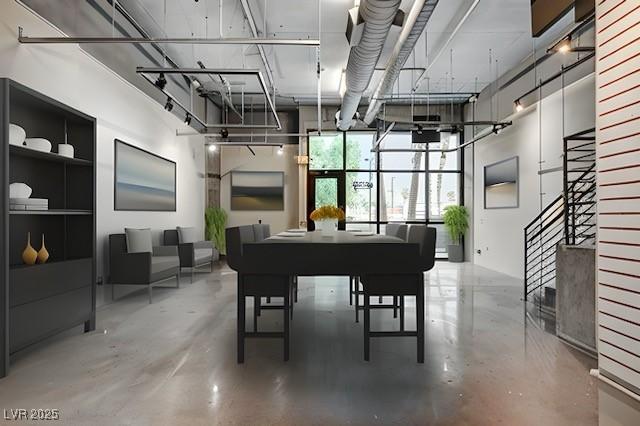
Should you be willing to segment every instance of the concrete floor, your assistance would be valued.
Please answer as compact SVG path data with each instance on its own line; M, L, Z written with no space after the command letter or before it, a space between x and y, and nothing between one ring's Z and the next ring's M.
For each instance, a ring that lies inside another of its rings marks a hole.
M597 362L563 344L524 314L521 281L472 265L457 265L441 262L428 274L426 363L416 364L415 338L373 339L370 363L363 361L361 324L356 324L348 300L348 280L330 277L302 279L292 325L291 361L283 363L281 340L248 340L245 365L235 363L235 273L220 267L191 284L185 279L182 289L155 289L154 304L148 305L144 291L99 308L98 331L85 335L76 329L15 357L9 376L0 381L0 408L60 408L63 424L103 425L214 424L336 424L549 425L597 425L597 381L588 374ZM395 330L397 322L388 311L373 311L372 327ZM261 319L262 330L278 329L282 323L279 311L265 311ZM407 303L407 325L413 326L413 303Z

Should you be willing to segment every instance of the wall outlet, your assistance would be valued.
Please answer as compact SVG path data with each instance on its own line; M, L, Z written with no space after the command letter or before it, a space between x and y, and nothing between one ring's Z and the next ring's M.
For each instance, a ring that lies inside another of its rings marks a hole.
M478 255L481 255L481 249L477 249L476 252Z

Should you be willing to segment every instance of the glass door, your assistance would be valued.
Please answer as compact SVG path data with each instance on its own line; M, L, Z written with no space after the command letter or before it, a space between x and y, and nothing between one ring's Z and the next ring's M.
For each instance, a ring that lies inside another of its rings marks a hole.
M315 230L315 225L313 221L308 218L313 210L324 205L333 205L345 209L345 179L344 172L333 172L325 171L323 172L309 172L308 186L307 219L307 226L310 231ZM342 220L338 227L343 230L345 229L345 224Z

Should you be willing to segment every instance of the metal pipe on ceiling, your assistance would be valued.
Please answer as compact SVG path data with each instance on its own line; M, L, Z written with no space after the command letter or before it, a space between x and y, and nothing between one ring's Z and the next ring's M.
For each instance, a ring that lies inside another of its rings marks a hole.
M252 75L256 76L259 82L276 123L273 127L279 130L283 127L282 126L272 99L268 92L267 86L260 70L252 69L221 69L199 68L176 68L138 67L136 72L142 75L146 73L155 74L204 74L208 75L212 74L223 75ZM227 127L227 125L210 124L206 124L205 127ZM244 128L250 128L247 126L239 125ZM262 127L265 128L272 128L270 127Z
M373 95L373 99L370 103L364 118L365 124L369 125L375 120L381 107L383 102L380 98L387 96L393 90L393 86L406 62L413 51L418 40L422 34L434 10L438 3L438 0L416 0L413 5L399 38L389 58L385 67L386 69L375 90Z
M346 131L352 126L354 117L364 92L368 87L388 35L390 29L394 23L401 1L397 0L362 0L357 12L359 22L363 21L364 26L358 44L351 48L346 69L346 89L338 116L337 126L341 130Z
M309 39L274 39L252 38L154 38L132 37L29 37L20 35L17 40L23 44L153 44L157 43L168 44L196 44L219 45L266 45L309 46L314 47L319 45L319 40Z
M463 16L457 24L445 42L441 46L435 56L429 59L429 64L423 72L418 78L414 84L412 91L416 92L419 88L422 82L427 76L429 71L439 58L444 52L446 48L449 44L454 38L475 9L479 3L480 0L474 0Z
M513 124L511 122L497 123L491 128L484 129L479 135L468 141L456 147L445 149L386 149L372 148L370 152L378 152L382 153L387 152L412 152L435 153L445 153L459 151L493 134L498 134L501 130Z
M251 9L249 5L248 0L240 0L240 2L243 12L248 23L252 35L256 38L258 37L258 30ZM261 45L257 45L258 52L262 60L269 83L271 87L275 87L275 85L272 71L266 56L264 49ZM266 33L262 35L266 38ZM319 46L319 39L318 44Z

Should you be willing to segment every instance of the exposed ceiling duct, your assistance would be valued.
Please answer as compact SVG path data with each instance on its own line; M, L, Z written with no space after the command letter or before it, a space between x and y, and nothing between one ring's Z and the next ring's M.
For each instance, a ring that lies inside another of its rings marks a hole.
M363 121L368 125L374 121L386 97L392 92L393 86L406 62L411 54L419 38L422 34L434 10L438 3L438 0L416 0L409 13L404 27L385 68L386 69L374 93Z
M337 127L341 130L346 131L352 126L352 122L363 94L369 84L391 27L395 23L401 0L362 0L359 7L356 25L363 25L362 32L356 31L359 37L356 45L351 48L346 70L346 89L338 116ZM349 41L352 45L356 43Z

